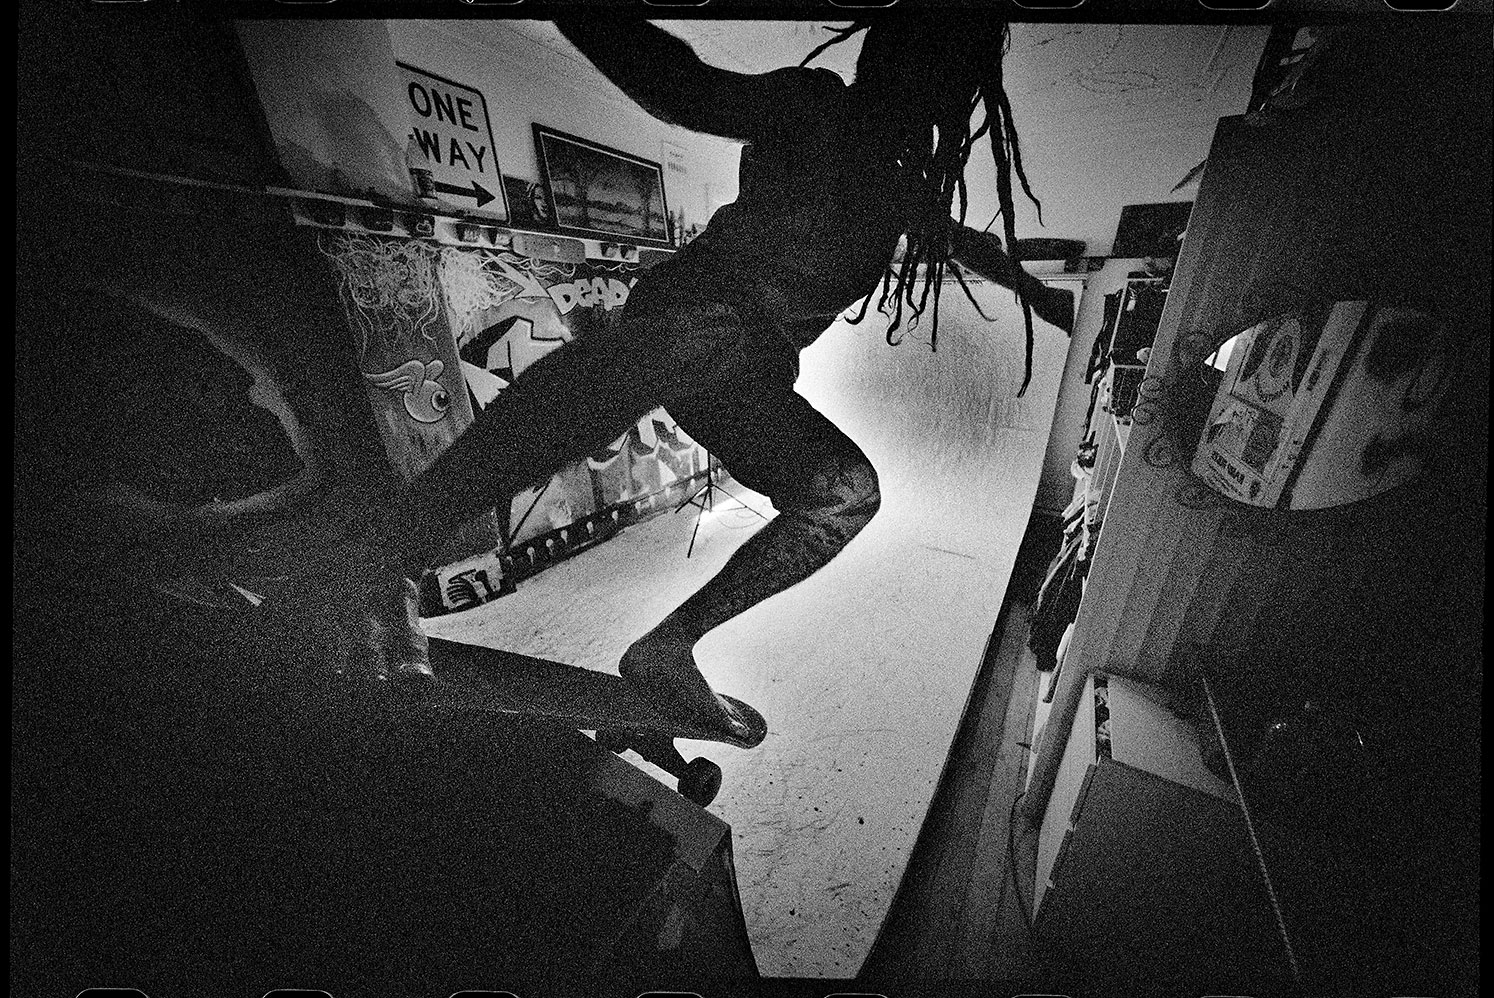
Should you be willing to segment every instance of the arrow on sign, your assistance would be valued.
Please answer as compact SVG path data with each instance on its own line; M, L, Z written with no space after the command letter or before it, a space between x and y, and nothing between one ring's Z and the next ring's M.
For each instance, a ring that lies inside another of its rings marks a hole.
M475 197L478 208L493 200L495 196L474 180L468 188L439 182L434 183L434 189L439 192L458 197Z

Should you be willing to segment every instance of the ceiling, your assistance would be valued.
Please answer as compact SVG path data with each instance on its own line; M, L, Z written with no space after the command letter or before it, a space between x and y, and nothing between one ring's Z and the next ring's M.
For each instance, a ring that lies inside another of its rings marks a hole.
M1170 191L1206 155L1218 118L1245 112L1254 72L1269 30L1268 26L1016 24L1003 72L1021 140L1025 170L1043 207L1041 227L1032 205L1018 198L1017 235L1082 239L1094 256L1108 253L1124 205L1191 199L1194 188ZM760 72L798 63L827 36L828 22L675 20L656 22L689 42L707 63L742 72ZM967 219L980 228L996 214L994 171L989 157L976 154L967 168L972 197ZM829 50L814 61L851 79L859 37ZM565 46L550 25L534 22L535 39L551 46Z

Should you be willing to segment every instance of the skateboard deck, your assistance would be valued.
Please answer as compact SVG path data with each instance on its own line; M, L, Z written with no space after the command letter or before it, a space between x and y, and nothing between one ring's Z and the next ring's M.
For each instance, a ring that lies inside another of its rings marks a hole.
M674 745L675 738L717 741L745 748L756 747L766 735L766 722L754 708L734 698L724 697L753 731L747 742L722 737L721 732L672 723L651 710L618 676L496 649L431 638L430 655L438 680L415 701L423 710L484 711L562 725L577 730L597 732L597 742L615 753L632 750L677 778L679 793L703 807L713 800L721 784L721 769L704 757L686 761Z

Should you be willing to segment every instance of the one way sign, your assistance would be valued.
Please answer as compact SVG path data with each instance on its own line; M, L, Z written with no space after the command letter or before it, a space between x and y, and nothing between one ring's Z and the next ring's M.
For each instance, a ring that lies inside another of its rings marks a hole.
M421 171L429 171L429 193L462 209L482 208L486 212L508 218L504 189L485 99L478 90L402 63L396 63L412 123L406 154L419 193Z

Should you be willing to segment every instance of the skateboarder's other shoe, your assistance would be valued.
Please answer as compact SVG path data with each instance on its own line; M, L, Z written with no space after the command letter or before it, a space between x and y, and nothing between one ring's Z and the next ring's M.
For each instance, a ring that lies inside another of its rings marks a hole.
M379 653L385 665L388 677L397 683L414 688L434 680L435 674L430 661L428 640L420 626L419 617L420 594L417 583L401 574L396 587L393 604L370 621L373 626Z
M282 650L305 666L310 675L366 686L415 685L433 678L426 639L419 626L417 589L398 568L396 559L367 543L349 542L316 553L298 567L280 595L265 604L287 646Z
M655 632L637 640L624 654L619 663L619 675L651 710L673 723L717 731L719 740L745 748L755 747L762 739L762 733L755 732L737 713L729 702L714 692L696 666L688 642L676 643L661 639Z

